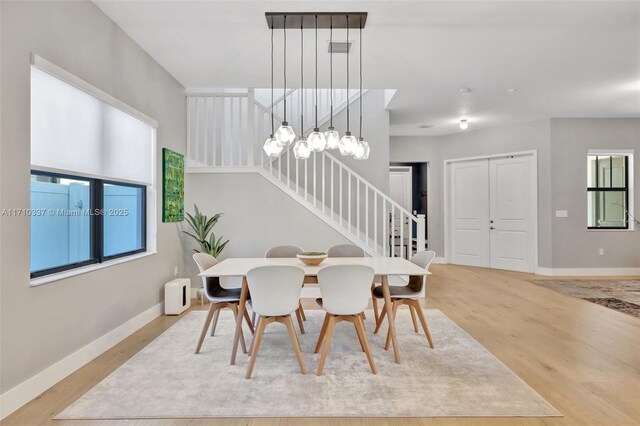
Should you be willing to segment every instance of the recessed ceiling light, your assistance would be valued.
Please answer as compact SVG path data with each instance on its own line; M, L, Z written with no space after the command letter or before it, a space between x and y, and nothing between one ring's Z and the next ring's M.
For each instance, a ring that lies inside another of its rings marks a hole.
M463 130L467 129L469 124L468 123L467 119L461 119L459 125L460 129Z
M463 88L459 90L460 94L465 95L466 95L472 92L473 91L469 88Z
M434 127L434 125L428 124L424 124L419 126L422 129L429 129L433 127Z
M517 92L517 89L515 88L511 88L507 89L508 94L509 93L513 93Z

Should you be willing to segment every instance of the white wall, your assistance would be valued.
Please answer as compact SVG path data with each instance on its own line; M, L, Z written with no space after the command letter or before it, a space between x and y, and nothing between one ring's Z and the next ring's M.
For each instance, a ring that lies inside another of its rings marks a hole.
M516 124L497 128L461 132L457 134L438 137L392 137L390 148L390 161L428 161L430 166L429 223L431 247L440 255L444 255L443 202L443 161L449 159L523 151L536 150L538 155L538 241L539 267L559 268L635 267L640 266L637 234L626 232L586 231L586 154L588 149L640 149L640 119L551 119ZM569 210L569 218L555 218L555 210ZM638 193L639 164L636 158L635 171L635 193ZM640 196L635 196L636 211L640 211L639 202ZM598 248L605 248L605 256L597 256Z
M200 211L209 216L222 211L223 215L214 230L218 237L222 235L230 240L219 259L231 257L263 257L268 247L284 244L297 245L309 251L323 251L333 245L351 243L332 228L258 173L243 173L187 174L185 181L186 195L185 210L193 213L193 203L197 204ZM190 237L183 235L184 246L189 247L185 252L185 263L188 276L192 277L192 282L197 279L197 269L191 257L196 246Z
M2 208L28 208L30 197L30 149L29 140L30 118L30 53L34 52L155 119L159 122L158 134L157 178L160 183L161 163L160 151L164 146L183 153L185 149L185 105L184 88L135 43L90 1L57 2L53 1L1 2L1 89L2 119L0 157L0 203ZM176 224L161 224L161 197L158 196L157 214L158 220L157 248L158 254L104 269L36 287L30 287L29 222L28 217L2 217L0 249L2 253L1 285L1 342L0 389L3 393L162 301L164 282L173 278L174 265L182 267L182 248Z

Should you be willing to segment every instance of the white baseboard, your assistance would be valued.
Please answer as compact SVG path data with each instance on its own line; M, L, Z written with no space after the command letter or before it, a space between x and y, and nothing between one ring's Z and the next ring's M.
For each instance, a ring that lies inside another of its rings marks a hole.
M434 264L447 264L447 262L445 258L443 257L435 257L432 262Z
M161 315L163 311L163 303L161 302L145 311L104 335L64 358L11 389L0 396L0 420L6 417L54 385L91 361Z
M640 276L640 268L552 268L538 267L535 274L547 276L636 276Z

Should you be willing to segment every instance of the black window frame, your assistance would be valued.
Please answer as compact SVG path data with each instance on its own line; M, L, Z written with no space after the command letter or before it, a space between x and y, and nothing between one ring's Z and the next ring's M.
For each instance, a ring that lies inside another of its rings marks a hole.
M90 222L90 259L83 261L30 272L30 276L32 279L87 266L140 253L147 252L147 185L92 178L69 174L31 169L30 177L34 175L77 180L89 183L90 203L89 207L91 214L89 214ZM101 213L104 209L104 184L133 187L141 190L142 248L108 256L104 256L104 217Z
M629 218L629 155L623 154L619 154L601 155L609 158L610 165L609 170L609 187L599 187L599 165L598 154L588 154L588 157L596 157L595 178L595 187L589 186L587 188L587 195L591 192L601 193L612 192L624 192L625 208L624 226L591 226L587 225L587 230L628 230L630 221ZM624 157L624 187L613 187L613 157L617 157Z

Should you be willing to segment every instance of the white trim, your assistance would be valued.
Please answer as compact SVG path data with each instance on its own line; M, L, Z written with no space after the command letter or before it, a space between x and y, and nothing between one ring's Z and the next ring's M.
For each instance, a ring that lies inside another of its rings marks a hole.
M162 314L163 310L163 302L160 302L85 346L11 389L0 396L0 419L3 419L57 383L99 356Z
M532 156L533 166L533 176L531 181L533 198L535 198L535 205L531 208L531 212L533 224L533 262L533 272L539 269L537 265L539 261L538 254L539 249L538 232L538 202L538 154L537 150L529 150L525 151L491 154L477 156L449 159L445 159L443 168L444 178L444 192L443 196L444 204L444 257L445 263L451 263L451 243L451 234L449 215L449 209L450 197L448 192L450 184L450 165L453 163L487 159L485 160L514 156Z
M535 270L537 275L552 276L640 276L640 267L606 268L553 268L539 267Z
M153 185L153 182L139 181L128 179L115 178L111 176L101 175L70 170L40 165L32 163L31 166L32 171L39 172L37 171L52 173L95 179L103 180L111 182L118 182L138 185L142 185L149 187ZM155 135L152 144L155 148ZM155 164L152 165L152 170L155 169ZM155 161L155 157L151 161Z
M432 262L432 264L446 264L448 263L445 258L446 257L435 257Z
M61 280L109 267L131 261L157 254L157 251L148 251L118 258L117 258L100 263L92 264L85 266L43 276L41 277L31 279L29 284L33 287Z
M92 85L69 72L34 53L31 53L31 64L37 68L54 76L100 100L138 119L155 128L158 128L158 122L152 118L128 105L100 89Z

